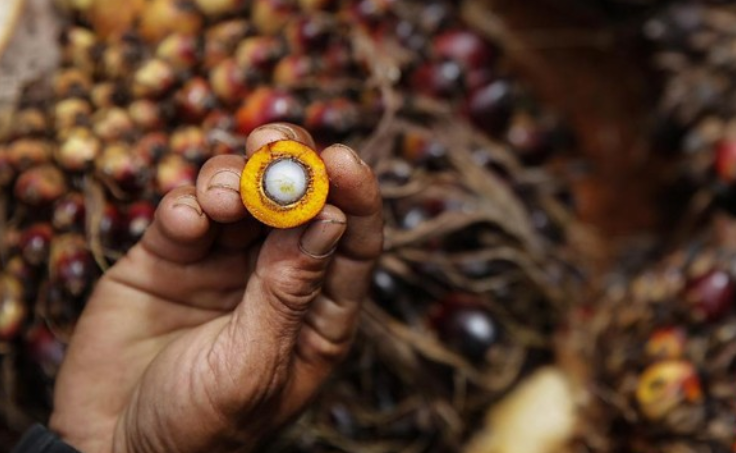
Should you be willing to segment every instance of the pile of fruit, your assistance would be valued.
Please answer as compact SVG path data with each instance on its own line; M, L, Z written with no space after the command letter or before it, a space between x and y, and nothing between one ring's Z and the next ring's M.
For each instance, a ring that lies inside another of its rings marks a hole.
M66 21L59 41L63 61L53 76L32 85L22 94L9 135L0 144L0 343L2 422L14 431L48 415L53 380L74 325L97 278L137 241L150 223L158 200L172 188L193 182L202 163L211 156L243 152L245 136L261 124L282 120L305 126L321 146L341 141L358 149L379 177L385 204L386 251L376 271L355 349L323 396L283 441L291 450L318 451L456 451L465 442L488 407L530 371L554 357L550 340L559 319L572 302L575 274L566 262L569 193L544 169L573 145L560 121L537 104L507 69L503 49L470 30L461 19L462 2L374 0L130 0L124 2L63 0L57 3Z

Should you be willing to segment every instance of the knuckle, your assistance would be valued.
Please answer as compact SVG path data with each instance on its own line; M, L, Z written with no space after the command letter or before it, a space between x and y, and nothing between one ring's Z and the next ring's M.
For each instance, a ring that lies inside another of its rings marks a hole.
M349 337L348 341L340 342L334 342L321 335L312 329L307 329L301 340L303 347L320 360L329 363L336 363L342 361L349 351L351 342Z
M277 271L272 279L266 279L268 293L271 294L274 301L278 306L279 310L285 310L287 313L296 314L300 316L305 313L311 303L321 291L322 281L322 274L321 270L307 269L299 269L292 267L285 267L287 268Z

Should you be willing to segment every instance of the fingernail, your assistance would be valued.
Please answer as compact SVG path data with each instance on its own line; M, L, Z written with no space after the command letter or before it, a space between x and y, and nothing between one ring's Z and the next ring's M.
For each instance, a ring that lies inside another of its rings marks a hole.
M268 125L261 126L255 129L253 132L264 131L274 131L279 133L289 139L296 140L297 136L296 132L291 128L285 125L279 124L266 124Z
M343 149L358 163L358 164L363 166L367 165L365 163L355 151L350 147L346 145L337 143L339 144L332 145Z
M228 169L224 170L221 170L214 174L211 179L207 188L208 191L214 189L224 189L239 193L240 179L240 175L233 171Z
M335 249L346 228L346 223L334 220L321 220L310 225L303 234L300 243L300 247L303 252L313 257L318 258L329 256Z
M191 209L195 211L199 216L203 216L203 212L199 204L194 196L190 195L186 195L181 197L180 197L174 202L173 207L178 208L182 207L187 209Z

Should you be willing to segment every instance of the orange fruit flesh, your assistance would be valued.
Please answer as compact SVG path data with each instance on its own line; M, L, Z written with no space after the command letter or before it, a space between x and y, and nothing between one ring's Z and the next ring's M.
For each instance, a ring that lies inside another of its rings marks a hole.
M319 214L326 202L329 190L329 180L324 163L315 150L300 142L291 140L281 140L267 144L254 153L246 162L241 178L241 198L248 211L259 221L274 228L293 228L304 224ZM303 170L306 178L306 189L301 197L287 204L282 204L267 192L265 182L267 173L274 164L286 160L297 163Z

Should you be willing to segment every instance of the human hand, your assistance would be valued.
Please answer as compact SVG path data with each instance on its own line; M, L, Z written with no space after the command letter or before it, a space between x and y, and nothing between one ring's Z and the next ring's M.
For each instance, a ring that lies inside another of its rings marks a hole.
M332 184L328 204L308 225L294 229L267 231L246 212L239 195L239 179L246 158L239 156L218 156L205 163L194 187L180 187L163 198L152 224L140 242L101 278L79 321L57 381L51 426L66 442L84 452L177 453L253 451L302 410L349 348L373 264L382 249L382 211L377 182L369 168L348 148L336 144L321 152ZM308 133L294 125L276 124L257 129L247 138L247 155L269 142L289 138L315 146Z

